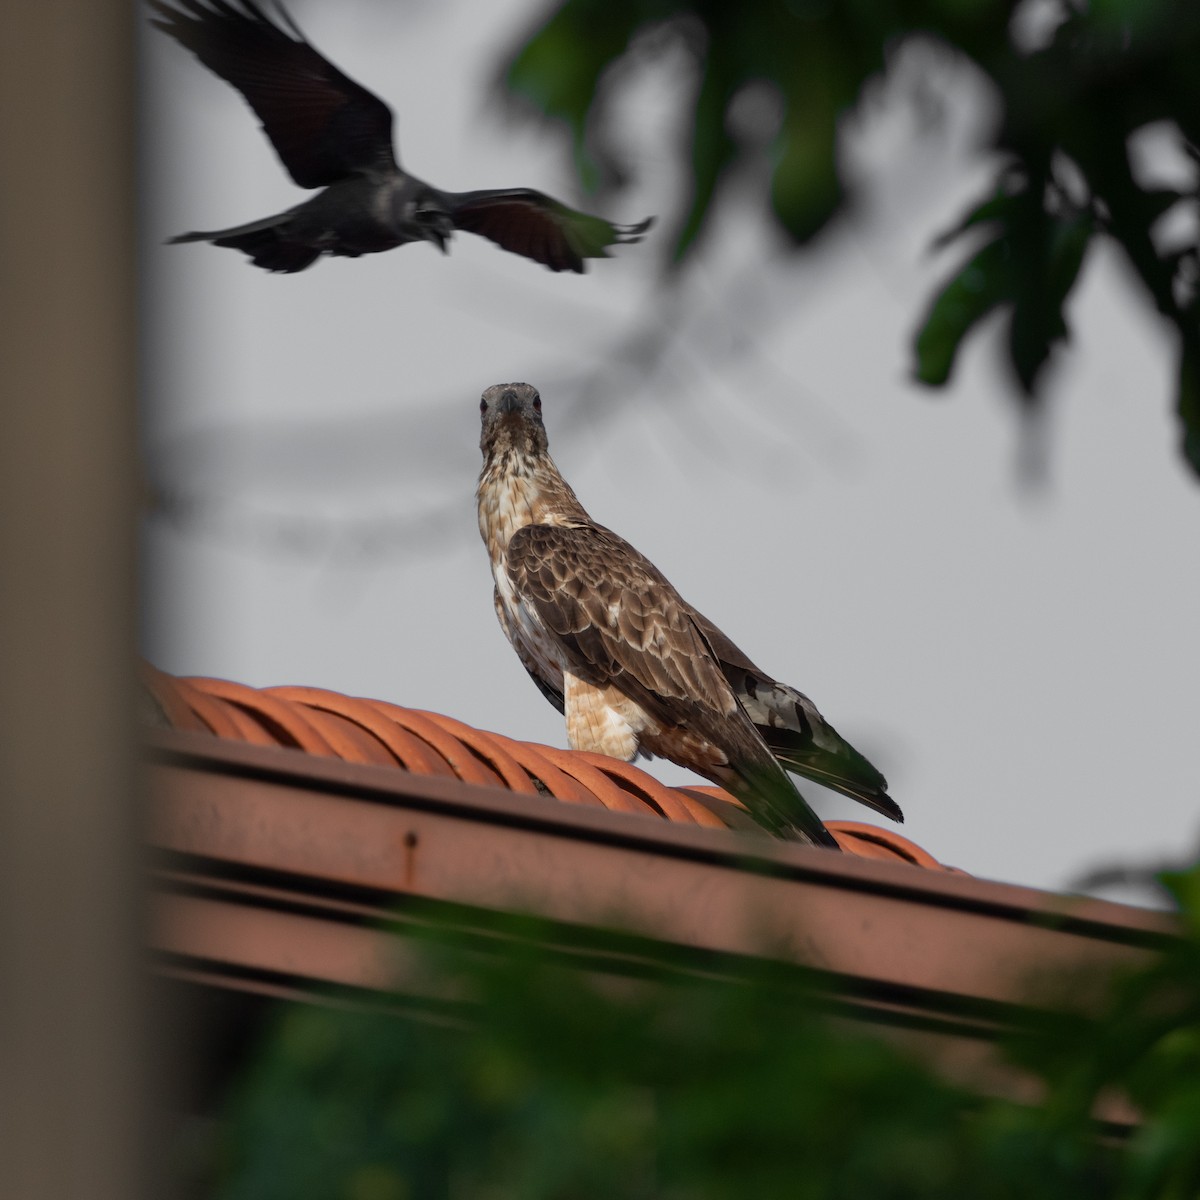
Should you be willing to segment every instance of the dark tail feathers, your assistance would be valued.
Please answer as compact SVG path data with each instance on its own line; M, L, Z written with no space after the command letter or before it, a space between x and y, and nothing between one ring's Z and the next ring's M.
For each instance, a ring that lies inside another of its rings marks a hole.
M272 272L283 273L296 273L308 267L320 256L321 251L308 244L288 239L289 213L222 231L191 232L169 239L169 244L206 241L219 246L237 249L248 255L255 265Z

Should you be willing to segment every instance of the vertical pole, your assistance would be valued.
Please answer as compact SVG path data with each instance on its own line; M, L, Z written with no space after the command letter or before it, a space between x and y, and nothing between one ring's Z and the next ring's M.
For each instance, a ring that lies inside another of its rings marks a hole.
M25 1200L135 1200L145 1193L142 1023L145 987L140 970L141 878L130 698L135 626L133 507L135 490L134 15L129 0L19 0L6 6L0 48L0 551L0 1193Z

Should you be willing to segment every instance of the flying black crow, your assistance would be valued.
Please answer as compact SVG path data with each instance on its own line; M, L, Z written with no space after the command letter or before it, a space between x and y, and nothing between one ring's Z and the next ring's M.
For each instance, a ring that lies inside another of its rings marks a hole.
M355 257L426 239L445 251L455 228L474 233L557 271L584 272L586 258L607 257L607 246L639 241L653 219L623 226L571 209L541 192L523 188L453 192L441 190L404 171L396 160L392 136L393 113L385 103L341 72L316 50L277 0L271 13L252 0L148 0L157 15L151 22L193 52L204 65L236 88L252 107L287 172L301 188L321 189L315 197L281 213L224 230L185 233L171 242L207 241L246 252L256 265L273 272L293 273L307 268L322 254Z

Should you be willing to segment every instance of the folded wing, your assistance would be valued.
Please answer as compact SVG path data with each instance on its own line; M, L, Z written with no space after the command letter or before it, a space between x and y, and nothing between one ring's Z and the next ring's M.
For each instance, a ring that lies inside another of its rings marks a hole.
M808 697L759 670L726 635L700 614L695 615L737 699L772 752L784 767L853 798L889 818L902 823L904 814L886 791L887 782L883 775L830 725Z
M599 525L558 526L534 524L514 533L507 549L508 572L516 594L567 657L573 672L599 688L613 685L668 730L681 727L724 751L738 792L762 824L778 834L793 829L822 845L837 845L772 756L736 698L690 608L650 561L610 531ZM680 763L710 775L706 766L676 758Z

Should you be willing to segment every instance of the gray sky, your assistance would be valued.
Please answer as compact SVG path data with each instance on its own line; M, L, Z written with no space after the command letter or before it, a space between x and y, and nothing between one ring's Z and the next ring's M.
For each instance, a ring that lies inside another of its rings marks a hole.
M930 242L986 184L987 169L971 157L987 103L967 71L917 53L909 67L950 98L943 130L921 139L912 112L880 105L849 123L844 151L866 202L806 256L786 255L739 188L673 308L656 282L669 228L579 277L558 275L462 233L446 259L427 244L355 260L323 260L297 276L270 276L230 249L160 244L173 233L222 227L282 210L300 199L240 97L166 37L147 31L149 448L153 474L192 503L184 520L146 524L154 587L146 651L162 669L266 685L298 682L440 711L513 737L565 745L561 719L529 682L494 620L487 560L474 523L479 392L493 382L524 379L541 387L553 456L593 515L628 538L765 669L803 690L888 776L911 837L938 857L978 875L1059 889L1092 865L1187 854L1200 836L1197 769L1197 488L1177 456L1169 346L1108 250L1093 251L1070 311L1074 343L1055 365L1045 485L1030 492L1017 481L1018 432L992 329L968 345L950 393L928 393L908 382L910 334L933 285L957 259L928 253ZM506 122L484 93L497 60L539 10L527 3L293 3L292 9L316 47L395 108L401 162L443 188L530 185L582 205L553 132ZM672 148L687 81L675 63L643 70L626 114L637 180L604 210L617 221L670 212L680 184ZM852 803L806 785L823 816L878 819ZM658 760L648 768L670 783L687 774Z

